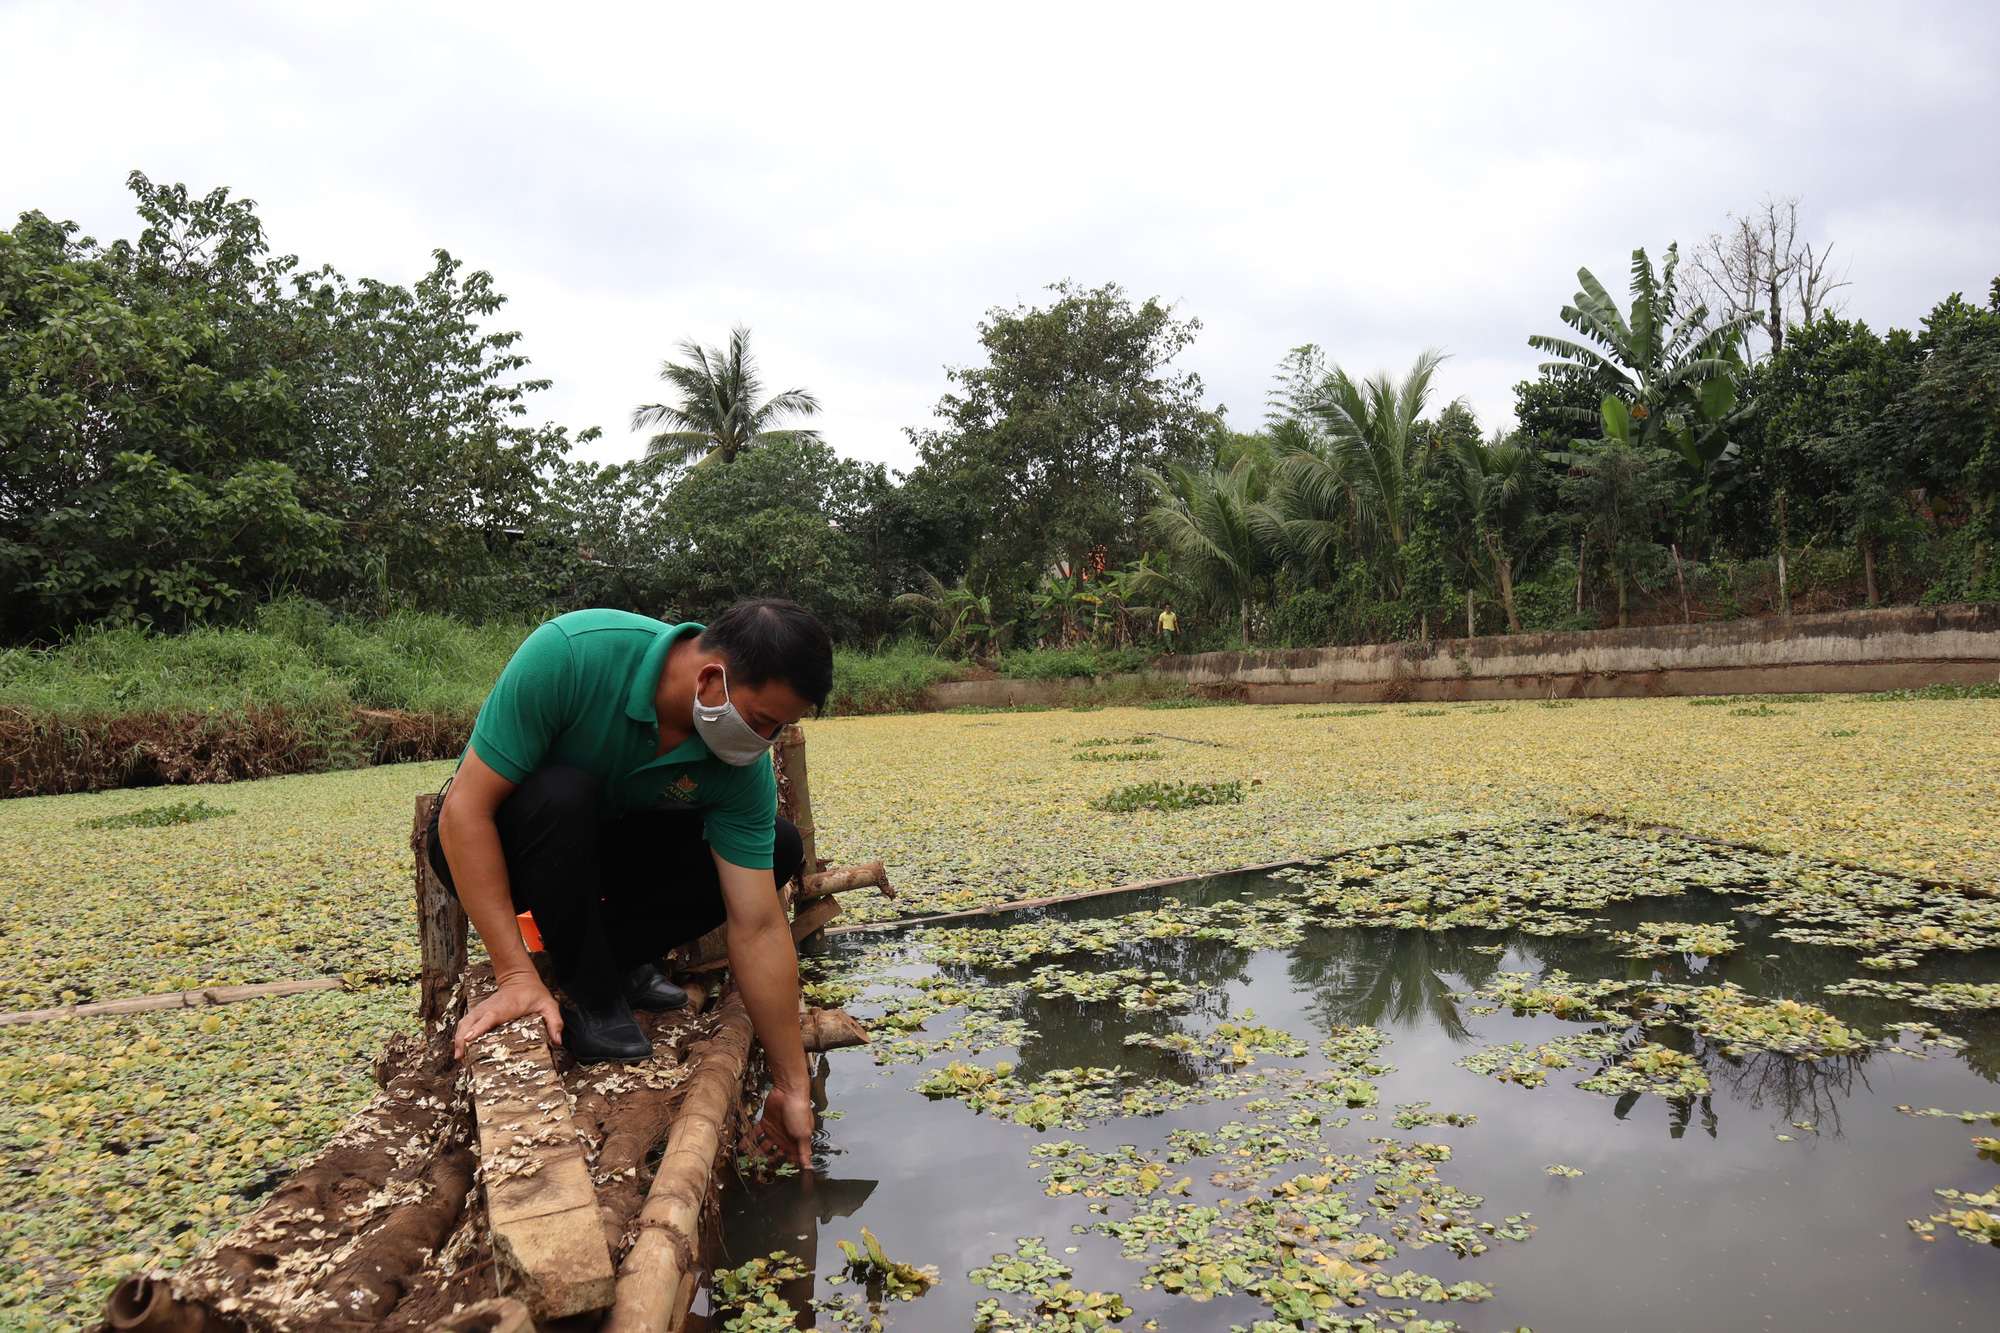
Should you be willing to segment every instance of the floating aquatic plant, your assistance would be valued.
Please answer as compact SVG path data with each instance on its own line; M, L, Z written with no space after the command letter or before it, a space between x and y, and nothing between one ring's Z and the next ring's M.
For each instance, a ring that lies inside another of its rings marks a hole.
M154 828L189 824L236 814L234 809L209 806L204 799L198 798L193 801L148 807L115 815L79 820L76 827L95 829L118 829L138 827Z

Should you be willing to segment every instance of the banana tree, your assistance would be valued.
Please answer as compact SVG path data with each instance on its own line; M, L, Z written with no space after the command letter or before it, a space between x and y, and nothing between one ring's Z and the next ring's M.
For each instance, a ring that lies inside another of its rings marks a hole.
M1671 453L1679 489L1671 505L1687 525L1697 525L1709 501L1737 484L1741 450L1732 435L1753 410L1737 393L1745 368L1740 349L1746 330L1756 323L1758 312L1751 311L1717 322L1699 300L1684 305L1677 282L1678 246L1670 244L1658 272L1643 247L1632 252L1629 314L1624 312L1588 268L1578 270L1579 290L1560 318L1588 342L1550 335L1532 335L1529 344L1560 359L1544 363L1541 370L1553 378L1582 382L1624 404L1638 443ZM1573 409L1581 423L1595 419L1586 409Z

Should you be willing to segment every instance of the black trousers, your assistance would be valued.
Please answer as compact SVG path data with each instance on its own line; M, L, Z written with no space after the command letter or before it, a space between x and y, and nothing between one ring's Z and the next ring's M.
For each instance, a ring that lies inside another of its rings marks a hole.
M703 816L698 808L672 806L635 811L608 825L598 819L598 783L580 768L557 766L531 773L501 804L495 814L516 912L532 912L560 984L573 1002L593 1007L614 998L625 972L721 925L726 917L717 868L703 833ZM803 844L792 822L776 819L773 891L797 873L803 862ZM431 864L444 883L457 893L433 818L429 848Z

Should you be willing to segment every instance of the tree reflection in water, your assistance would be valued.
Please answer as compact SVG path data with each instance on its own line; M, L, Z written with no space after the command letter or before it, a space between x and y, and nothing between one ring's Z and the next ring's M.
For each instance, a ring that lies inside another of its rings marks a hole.
M1311 1010L1325 1026L1412 1026L1427 1017L1438 1024L1455 1043L1473 1040L1453 993L1490 982L1500 969L1498 956L1469 948L1492 937L1459 932L1381 929L1313 930L1292 953L1288 974L1295 985L1311 994Z

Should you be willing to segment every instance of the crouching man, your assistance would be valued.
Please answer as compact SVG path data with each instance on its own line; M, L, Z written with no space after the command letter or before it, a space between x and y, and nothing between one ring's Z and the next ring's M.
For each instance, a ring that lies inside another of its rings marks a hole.
M677 1009L687 998L656 966L664 952L728 922L729 964L766 1055L774 1084L757 1134L766 1150L808 1166L813 1117L800 1030L798 960L777 889L801 867L802 847L796 828L780 817L769 749L782 729L824 703L832 684L832 649L827 633L812 614L788 600L758 599L736 603L709 625L665 623L623 611L593 610L566 614L539 627L516 652L478 714L471 740L442 803L429 844L431 864L462 904L493 962L498 989L458 1023L455 1050L499 1024L535 1014L580 1062L642 1060L652 1049L631 1011ZM515 918L531 910L568 1004L559 1007L527 954Z

